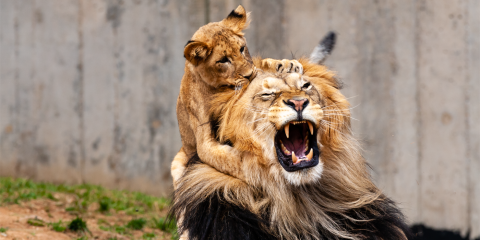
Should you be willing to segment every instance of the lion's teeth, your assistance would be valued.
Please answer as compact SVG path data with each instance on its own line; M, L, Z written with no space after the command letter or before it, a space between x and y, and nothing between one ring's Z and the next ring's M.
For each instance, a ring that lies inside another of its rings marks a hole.
M306 157L307 157L307 161L310 161L313 157L313 149L310 149L310 151Z
M313 129L313 124L312 126L311 122L307 122L310 130L311 135L313 135L314 134Z
M284 145L282 141L280 139L280 142L281 148L284 153L288 155L289 153L290 155L290 151L288 151L288 150Z
M285 130L286 137L289 138L289 127L290 123L287 123L285 126L284 130Z
M304 149L305 153L308 149L308 147L309 143L308 138L305 143L305 151Z
M297 163L298 160L296 156L294 151L292 151L292 159L293 163Z

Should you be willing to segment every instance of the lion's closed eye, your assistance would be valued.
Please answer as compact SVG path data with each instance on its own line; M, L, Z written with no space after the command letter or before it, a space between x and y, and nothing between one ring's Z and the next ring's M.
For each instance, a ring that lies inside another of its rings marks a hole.
M258 95L261 99L265 101L272 100L275 95L275 92L264 92L266 93L262 93Z

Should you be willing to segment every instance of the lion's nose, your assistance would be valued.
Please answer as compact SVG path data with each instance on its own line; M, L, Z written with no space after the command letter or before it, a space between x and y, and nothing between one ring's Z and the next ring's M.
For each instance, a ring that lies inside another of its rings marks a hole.
M309 104L309 100L305 98L303 99L290 99L285 102L286 105L292 108L298 112L304 111L302 110Z

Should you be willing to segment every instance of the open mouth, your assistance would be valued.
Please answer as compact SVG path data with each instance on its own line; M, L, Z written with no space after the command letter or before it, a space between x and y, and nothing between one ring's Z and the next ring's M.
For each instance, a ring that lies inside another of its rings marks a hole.
M317 131L312 123L308 121L291 121L284 126L282 130L278 131L275 138L275 146L278 159L283 168L288 172L292 172L318 165L319 161L320 152L317 145Z

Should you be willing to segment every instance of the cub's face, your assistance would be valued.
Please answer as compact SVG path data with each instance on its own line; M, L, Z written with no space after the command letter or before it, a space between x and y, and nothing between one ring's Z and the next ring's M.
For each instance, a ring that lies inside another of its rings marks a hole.
M227 86L230 87L241 85L247 81L250 81L255 75L255 67L248 50L246 41L243 35L242 31L247 25L247 15L243 7L239 6L225 19L219 22L210 23L200 28L186 45L184 51L185 56L190 65L187 66L194 72L200 75L203 81L215 88Z
M207 59L198 64L197 68L202 75L202 79L209 79L210 83L215 87L226 85L234 86L243 83L243 81L250 81L254 76L254 70L255 68L247 47L245 38L241 36L235 35L232 31L227 29L227 30L220 31L213 37L214 45L211 53Z

